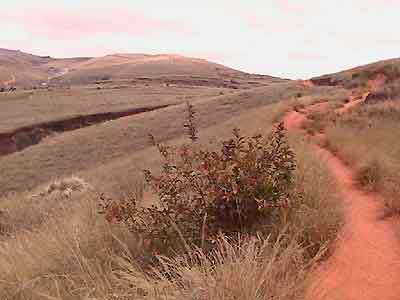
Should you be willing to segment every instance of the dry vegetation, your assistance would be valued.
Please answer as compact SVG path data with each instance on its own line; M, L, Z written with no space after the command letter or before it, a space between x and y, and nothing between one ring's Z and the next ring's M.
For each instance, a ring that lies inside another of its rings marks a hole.
M88 189L83 192L75 187L77 180L59 182L35 193L35 197L17 195L13 198L1 201L0 207L2 211L1 220L5 233L0 244L0 299L7 299L164 299L302 299L307 286L309 273L334 239L342 221L342 215L335 182L301 136L291 136L290 141L296 155L297 167L293 174L293 182L289 191L291 205L286 209L280 209L272 229L260 236L233 238L217 237L212 252L205 252L190 246L178 256L159 257L156 272L149 271L141 258L147 242L138 238L137 232L132 232L122 224L108 224L99 212L97 192ZM226 136L237 122L252 120L251 124L243 127L242 134L270 133L272 122L288 108L283 104L274 104L258 109L225 121L222 125L199 130L206 135L196 142L202 147L217 148L222 136ZM131 159L136 166L151 154L147 162L151 165L161 165L154 149L146 155L140 153ZM132 188L138 197L155 197L146 191L143 196L141 183L132 175L129 184L137 183L138 187ZM128 157L111 166L121 171L128 166ZM218 138L208 143L213 136ZM182 144L178 138L174 143ZM104 173L109 172L105 166Z
M122 111L138 107L148 107L160 105L182 103L186 101L194 101L198 99L216 96L220 95L221 92L229 94L231 90L226 88L208 87L174 86L167 87L161 84L152 84L148 86L142 83L133 84L129 82L125 83L115 82L101 85L102 89L96 89L100 86L95 85L83 86L76 86L68 88L57 88L50 90L45 89L35 90L21 90L11 94L8 93L0 94L0 133L7 132L15 129L24 126L51 121L70 118L75 116L117 111Z
M142 153L149 160L154 159L145 152L148 145L148 133L152 131L159 140L164 141L175 139L181 137L184 131L182 126L185 103L178 105L150 112L123 118L98 125L53 135L43 140L37 145L7 156L0 157L0 171L3 175L0 179L0 195L10 192L21 192L33 189L60 177L67 177L80 172L85 172L84 178L90 182L97 181L103 167L110 166L119 161L138 155ZM208 128L223 128L223 124L257 108L261 108L284 99L290 99L300 92L310 94L314 91L308 91L291 82L285 83L272 84L271 86L239 91L232 93L211 97L207 96L203 97L199 96L191 101L195 108L199 121L199 129L204 130ZM107 192L111 194L120 192L119 181L108 177L107 181L99 182L98 187L114 185ZM234 125L225 130L227 135L235 125ZM119 176L120 171L114 168L115 172ZM249 123L245 125L251 128L253 124ZM23 164L27 168L20 168ZM71 107L76 106L72 102ZM216 134L215 137L222 138ZM134 173L138 173L136 169Z
M383 91L385 99L398 95L398 60L391 60L313 79L314 84L327 86L304 86L299 83L271 77L247 74L204 61L172 56L112 55L106 57L59 60L2 50L0 54L18 58L27 68L16 74L17 83L23 86L38 84L50 67L53 78L47 88L0 93L0 134L25 126L96 113L122 111L134 108L173 104L164 108L64 132L52 132L33 146L0 158L0 299L9 300L128 300L132 299L179 300L251 300L266 299L287 300L304 299L314 268L325 258L343 223L343 207L337 184L310 142L309 136L286 131L278 124L286 112L294 110L306 113L307 119L304 128L356 169L356 180L363 188L382 194L390 213L400 213L399 193L400 155L400 104L394 101L380 102ZM354 108L347 114L334 113L350 96L364 93L371 83L382 84L370 103ZM11 65L6 67L4 81L20 69ZM193 142L189 146L184 134L188 133ZM159 77L160 68L169 73ZM185 124L184 115L189 109L189 117ZM32 69L30 65L39 63L40 67ZM77 68L68 72L68 65ZM82 85L69 87L70 82ZM146 64L135 64L144 59Z
M365 104L354 109L349 113L338 118L335 125L327 128L327 134L329 141L329 146L335 151L347 162L356 168L358 181L366 190L378 191L382 193L387 203L387 207L391 213L396 213L400 212L400 204L398 198L400 191L399 187L400 161L400 146L398 133L400 129L400 104L396 101L387 101L374 104Z

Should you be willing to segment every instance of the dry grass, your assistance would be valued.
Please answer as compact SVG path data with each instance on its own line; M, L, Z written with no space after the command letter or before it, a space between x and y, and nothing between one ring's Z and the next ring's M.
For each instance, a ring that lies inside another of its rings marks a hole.
M160 258L164 267L163 272L151 275L141 270L135 258L141 250L140 242L122 228L108 225L101 215L97 215L96 195L89 193L72 193L67 200L61 196L43 195L39 205L32 205L22 199L13 199L14 201L1 202L0 209L16 213L31 212L21 219L12 219L13 223L19 222L22 229L16 230L12 236L0 242L0 298L5 300L68 299L247 299L302 299L308 283L308 273L334 239L341 223L341 207L337 197L335 183L319 160L312 152L306 142L296 136L291 139L298 158L298 169L296 177L296 204L291 210L285 211L276 223L276 232L280 233L277 239L263 239L243 240L238 244L222 239L213 255L207 257L196 249L176 259ZM41 215L47 215L43 222L30 227L31 221ZM59 205L48 214L49 208L60 201L67 205ZM284 108L277 106L276 113ZM265 130L269 127L267 122Z
M49 219L59 214L60 210L74 207L78 204L74 200L81 195L93 192L93 188L86 182L80 178L76 177L72 177L54 181L46 186L38 188L32 193L26 193L9 195L1 200L0 211L0 227L2 227L2 234L6 236L10 236L19 231L37 229Z
M307 275L312 265L312 261L306 260L304 254L305 248L292 236L281 235L276 242L266 240L256 239L238 244L233 244L224 238L220 240L216 250L209 256L204 255L200 250L191 252L188 256L174 259L160 258L162 269L152 278L147 277L143 272L136 268L134 263L128 259L120 260L121 269L118 273L120 283L125 289L131 299L172 299L176 300L195 299L225 300L230 299L254 300L259 299L302 299L307 283Z
M183 133L184 111L185 105L176 106L120 119L101 124L63 133L44 139L40 144L27 148L23 151L6 156L0 158L0 195L10 192L19 192L33 189L60 177L67 177L80 172L94 170L89 178L83 177L97 186L96 179L102 171L104 165L108 166L124 159L128 160L142 151L145 161L153 159L150 151L148 155L146 154L148 143L148 133L153 133L158 140L163 142L179 138ZM206 97L192 102L197 113L200 130L215 128L217 132L228 123L231 127L225 128L227 133L231 132L232 128L242 124L237 122L241 115L258 108L265 107L269 104L288 99L304 89L291 82L280 84L213 97ZM119 180L113 180L111 176L111 181L100 182L98 186L114 184L116 188L109 193L118 192ZM249 128L258 121L247 118L251 122L245 125ZM112 168L117 171L110 175L119 176L120 168ZM268 119L268 111L265 109L265 119ZM133 164L128 164L128 168L132 168ZM140 173L141 168L135 172ZM261 126L253 129L258 130Z
M131 182L133 178L139 182L142 178L141 170L145 168L155 170L157 170L161 161L157 150L153 147L149 147L133 153L127 157L117 158L100 166L81 172L80 176L84 177L102 192L109 195L122 196L128 192L132 186ZM199 128L199 135L200 139L197 143L201 146L213 149L219 148L219 141L230 137L233 129L239 126L242 134L250 136L255 133L261 133L266 136L272 130L272 126L276 121L280 119L293 103L298 103L291 100L268 104L244 111L240 115L236 115L224 121L221 118L220 122L207 128ZM186 138L179 137L168 140L168 144L180 144L186 142ZM155 133L157 139L162 141L157 130Z
M111 267L112 261L112 251L114 243L110 230L96 214L96 210L92 202L83 199L78 207L69 208L59 211L59 215L49 219L38 230L17 232L15 236L0 243L0 267L1 271L0 280L1 290L0 299L82 299L93 296L94 289L99 297L109 295L111 289L112 271Z
M306 130L309 135L313 136L320 133L323 133L325 128L331 123L335 120L335 116L336 114L332 111L336 108L341 106L341 103L335 102L324 102L322 108L318 108L314 110L307 110L307 118L302 127Z
M315 255L320 250L328 247L334 240L344 221L343 216L343 205L336 181L331 173L309 143L305 137L296 134L291 136L291 143L294 148L296 155L298 164L296 176L296 199L292 214L288 214L288 223L294 224L294 228L303 230L304 245L308 245L311 256Z
M0 132L7 132L23 126L46 122L61 119L70 118L77 115L83 115L126 110L139 107L145 107L175 103L182 103L186 101L193 101L202 98L218 96L221 91L229 93L229 89L221 88L194 86L173 86L167 87L161 84L153 84L149 86L142 84L134 84L130 83L123 88L115 88L115 83L106 85L99 91L95 85L89 86L76 86L69 88L59 88L52 90L34 90L26 91L22 90L9 94L8 93L0 94Z
M174 259L160 258L164 267L163 271L153 275L143 271L137 258L141 256L143 242L121 227L108 225L98 213L97 192L116 193L121 196L132 193L150 204L155 196L144 190L141 181L141 169L157 167L160 162L155 149L146 147L147 134L150 130L161 140L176 144L182 143L180 127L182 122L176 116L180 114L180 109L161 113L154 112L145 117L116 122L102 126L80 130L78 134L66 134L24 152L24 155L12 155L13 160L2 160L2 170L18 165L28 158L34 180L28 185L23 181L32 173L7 174L1 180L8 185L13 180L16 188L24 191L27 186L38 187L34 191L14 195L0 201L0 224L9 232L0 239L0 299L17 300L134 299L302 299L308 284L308 275L334 239L343 219L335 183L319 159L300 136L290 137L297 156L298 164L293 208L282 211L273 228L274 235L269 238L242 239L239 243L221 239L213 255L207 257L195 248L185 255ZM270 92L263 89L226 96L194 104L201 123L199 145L212 148L231 133L232 128L239 126L245 135L261 132L266 135L280 116L292 106L316 100L306 95L297 100L269 104L298 91L289 85ZM78 191L62 180L55 184L45 184L53 178L60 178L63 173L71 174L75 164L88 170L79 172L98 192L90 190ZM130 125L139 135L127 136L131 149L122 147L119 134L115 140L108 138ZM94 143L92 151L83 144L86 136L97 137L100 143ZM113 153L112 160L96 153ZM160 130L160 124L169 124L169 129ZM104 140L112 144L104 146ZM94 164L93 159L101 164Z
M201 295L207 299L263 299L270 297L277 299L299 299L304 291L307 273L311 263L304 255L305 248L290 236L283 236L279 242L259 241L251 241L238 245L222 240L213 257L206 257L199 252L191 252L192 260L187 257L181 257L172 262L166 258L159 258L164 262L165 271L155 276L148 275L139 268L135 260L136 241L130 241L131 237L115 228L111 228L97 215L93 214L90 202L85 202L79 207L73 218L52 220L39 231L19 233L15 238L0 244L0 270L0 295L1 299L141 299L197 299Z
M330 147L334 149L344 160L356 168L357 177L361 186L369 190L378 191L383 194L388 208L391 213L396 213L400 212L400 203L398 197L400 193L399 185L400 163L400 141L398 135L400 128L400 104L395 101L391 101L368 105L361 106L352 110L349 114L341 116L338 120L335 125L328 128L327 133Z

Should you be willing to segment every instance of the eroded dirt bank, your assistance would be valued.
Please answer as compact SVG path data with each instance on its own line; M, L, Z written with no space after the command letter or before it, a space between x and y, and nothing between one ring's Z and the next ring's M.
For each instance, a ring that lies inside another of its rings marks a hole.
M399 230L398 223L396 219L383 219L384 209L383 200L379 195L369 194L359 190L354 181L352 170L339 159L327 150L315 145L315 151L325 163L337 180L345 203L345 223L334 246L332 256L320 266L312 276L313 283L308 293L307 299L336 300L371 300L382 299L389 300L400 299L400 287L398 280L400 273L400 242L395 230ZM291 112L286 115L284 122L288 130L299 130L307 117L307 109L303 112ZM348 104L337 113L345 113L349 108L359 103Z
M40 143L43 139L53 134L58 133L75 130L86 127L129 116L143 113L165 108L172 105L161 105L157 106L136 108L128 110L116 112L110 112L78 116L67 119L35 124L33 125L19 128L11 132L4 133L0 133L0 156L11 154L15 152L21 151L26 148Z

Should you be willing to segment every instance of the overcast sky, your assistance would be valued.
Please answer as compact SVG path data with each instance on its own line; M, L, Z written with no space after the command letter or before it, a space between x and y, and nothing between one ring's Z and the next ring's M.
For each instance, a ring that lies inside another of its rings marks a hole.
M11 0L0 4L0 47L20 50L42 55L50 55L56 57L87 56L99 56L112 53L173 53L209 59L244 71L293 78L305 78L383 59L400 56L400 0L336 0L332 1L314 0L173 0L40 0Z

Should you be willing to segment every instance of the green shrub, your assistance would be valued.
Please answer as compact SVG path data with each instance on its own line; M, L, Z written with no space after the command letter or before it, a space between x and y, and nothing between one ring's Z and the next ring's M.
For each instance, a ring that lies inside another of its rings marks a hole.
M274 213L283 207L290 205L289 196L293 181L293 173L296 167L294 154L287 144L283 124L280 124L269 138L264 138L260 135L249 137L241 136L240 131L235 128L232 138L223 142L220 151L198 150L193 146L172 147L156 144L164 160L160 176L147 170L144 172L147 183L158 196L158 203L149 208L140 207L135 198L122 201L107 201L103 207L108 221L122 223L148 243L151 251L156 254L170 254L177 251L186 250L193 244L206 250L212 248L215 241L220 235L236 237L240 234L254 234L262 227L258 226L272 221ZM193 131L189 131L193 141Z

